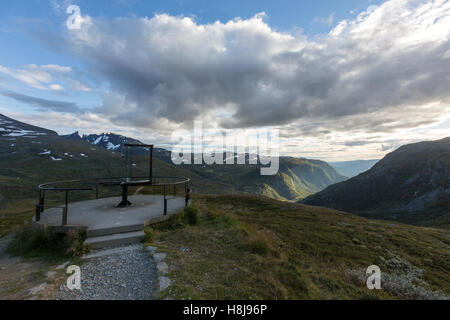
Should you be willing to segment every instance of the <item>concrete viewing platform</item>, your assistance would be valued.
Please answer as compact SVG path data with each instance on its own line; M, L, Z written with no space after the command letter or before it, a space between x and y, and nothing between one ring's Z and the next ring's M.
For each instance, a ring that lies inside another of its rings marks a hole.
M164 197L161 195L135 195L128 198L133 205L123 208L116 208L117 204L121 201L121 197L104 198L70 203L68 207L67 221L67 225L63 227L61 225L63 210L59 207L49 208L42 212L40 217L40 221L33 221L39 226L45 226L65 231L73 229L86 229L88 238L86 242L91 244L94 248L111 246L134 242L139 239L143 238L144 234L143 230L145 225L162 221L185 207L185 197L179 197L172 198L167 201L167 215L164 215Z
M67 221L67 226L82 226L88 229L96 229L127 226L141 224L143 225L155 218L163 217L164 201L162 195L137 195L133 196L129 196L132 206L117 209L116 205L121 201L121 197L113 197L69 203ZM62 212L61 208L57 207L47 209L41 213L41 217L38 223L49 226L61 226ZM167 213L172 214L183 208L185 204L183 196L169 199Z

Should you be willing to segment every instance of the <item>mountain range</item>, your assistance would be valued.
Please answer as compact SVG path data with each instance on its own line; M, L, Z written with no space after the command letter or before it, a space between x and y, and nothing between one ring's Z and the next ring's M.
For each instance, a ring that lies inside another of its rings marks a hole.
M405 145L390 153L377 163L368 171L346 181L329 186L322 191L308 197L300 202L307 204L323 206L354 213L367 217L373 217L387 219L392 219L413 224L449 226L450 222L450 137L435 141L427 141Z
M450 137L442 140L417 143L401 147L376 163L370 170L348 179L324 161L290 157L280 157L279 172L273 176L260 176L261 165L198 165L184 164L176 166L172 164L170 151L162 148L154 148L154 175L185 176L191 178L191 188L194 192L208 194L223 194L248 193L266 196L278 200L302 202L306 204L329 207L376 219L392 219L413 224L445 227L449 225L450 191ZM59 136L55 131L26 124L0 114L0 208L16 203L33 202L35 198L37 185L43 182L70 179L81 179L123 175L123 160L120 153L123 143L140 143L139 140L112 133L94 134L81 136L77 133ZM146 154L134 158L136 169L146 165ZM246 158L258 156L246 154ZM234 156L227 153L224 157Z
M135 139L112 133L93 134L80 136L78 132L68 135L59 135L54 131L34 126L0 115L0 190L5 203L29 194L34 194L37 184L48 181L102 176L121 175L122 158L120 153L123 143L142 143ZM177 166L172 164L170 151L162 148L154 148L154 175L169 175L186 176L192 179L192 189L197 192L222 194L246 192L264 195L281 200L296 201L321 190L329 185L346 179L324 161L284 157L280 157L280 169L277 175L260 177L260 165L195 165L185 164ZM146 155L143 153L134 160L138 162L136 168L146 165Z
M345 180L345 176L340 175L335 169L323 161L288 157L280 157L280 171L274 176L260 176L261 165L208 165L203 161L201 165L183 164L178 167L191 171L211 182L216 182L229 191L240 191L263 195L280 200L298 200L321 190L331 184ZM80 136L78 132L63 136L63 138L73 140L83 140L100 147L116 152L121 152L124 143L142 144L142 142L132 138L112 133L93 134ZM154 148L154 157L172 165L171 152L162 148ZM241 156L235 153L225 152L221 158L225 160L230 157L237 158ZM245 154L246 164L250 158L258 158L258 155ZM193 159L195 155L191 154L189 158Z

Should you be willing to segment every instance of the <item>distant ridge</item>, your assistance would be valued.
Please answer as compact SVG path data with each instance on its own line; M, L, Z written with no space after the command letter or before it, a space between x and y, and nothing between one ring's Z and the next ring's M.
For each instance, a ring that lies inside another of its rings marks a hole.
M441 140L420 142L403 146L383 158L368 171L346 181L328 187L324 190L305 199L301 202L306 204L324 206L375 218L390 219L406 222L427 225L445 225L450 227L450 136Z

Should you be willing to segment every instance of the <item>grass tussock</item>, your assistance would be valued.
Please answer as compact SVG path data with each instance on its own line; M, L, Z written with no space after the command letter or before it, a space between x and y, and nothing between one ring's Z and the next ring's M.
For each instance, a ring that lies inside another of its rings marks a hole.
M168 232L178 230L183 228L187 226L193 226L198 224L200 219L199 210L196 206L190 206L174 214L170 215L168 219L162 222L152 225L146 226L144 230L146 235L145 242L149 243L153 243L156 239Z
M88 247L84 243L86 236L85 232L73 231L69 231L67 234L54 232L47 228L36 228L31 225L26 225L19 229L15 234L8 246L6 252L14 255L26 257L40 257L52 259L66 258L80 256L89 251Z

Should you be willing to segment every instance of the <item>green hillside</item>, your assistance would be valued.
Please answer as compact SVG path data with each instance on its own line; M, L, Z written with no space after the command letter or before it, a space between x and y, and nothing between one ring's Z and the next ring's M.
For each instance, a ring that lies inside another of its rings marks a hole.
M196 225L184 226L181 219L175 217L168 222L146 229L152 241L148 245L156 246L158 251L168 253L167 262L171 266L168 276L173 282L171 288L162 293L162 298L169 297L177 299L406 299L432 299L448 297L450 293L450 277L447 269L450 262L450 239L447 231L366 219L334 210L278 201L259 196L244 195L234 196L209 196L195 195L192 202L199 210L200 221ZM382 274L382 290L368 290L365 284L365 272L367 267L375 264L380 267Z

